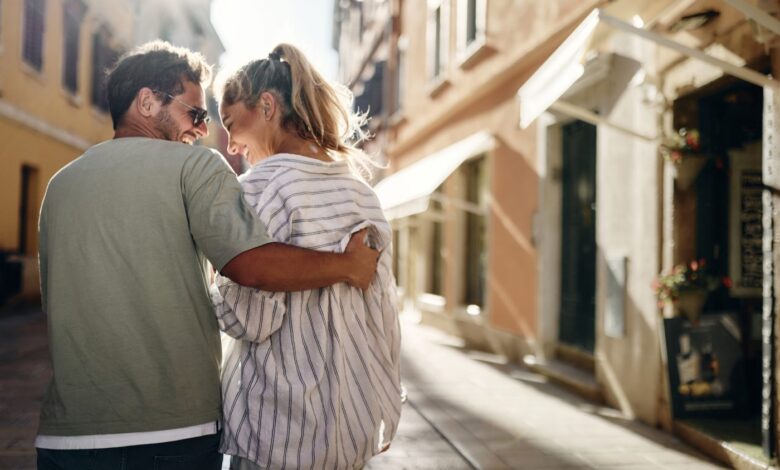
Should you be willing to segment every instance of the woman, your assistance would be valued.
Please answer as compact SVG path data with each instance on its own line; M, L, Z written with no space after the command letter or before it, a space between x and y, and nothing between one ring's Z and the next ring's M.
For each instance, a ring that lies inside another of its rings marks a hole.
M246 196L275 241L321 250L343 250L352 233L369 226L370 242L382 251L375 280L365 292L342 283L324 289L288 293L263 291L242 287L218 275L216 303L220 326L230 337L223 368L224 427L221 451L232 456L232 468L359 468L374 455L386 449L394 435L400 416L400 334L395 301L395 283L391 268L391 228L384 217L375 193L355 172L366 169L366 156L346 141L358 133L360 120L349 111L349 92L328 84L294 46L279 44L267 58L250 62L226 80L222 92L220 112L230 137L229 151L243 153L253 167L240 178Z

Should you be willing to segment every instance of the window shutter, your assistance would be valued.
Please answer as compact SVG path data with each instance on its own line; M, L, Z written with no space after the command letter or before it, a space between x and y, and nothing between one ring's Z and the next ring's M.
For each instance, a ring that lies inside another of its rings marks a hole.
M78 73L80 45L80 29L86 9L81 0L65 0L64 4L63 19L63 30L64 38L63 45L64 49L63 58L63 67L62 76L63 86L72 93L76 93L78 89Z
M45 8L45 0L25 0L24 11L23 55L24 60L36 70L41 71L43 63L43 42L44 30Z

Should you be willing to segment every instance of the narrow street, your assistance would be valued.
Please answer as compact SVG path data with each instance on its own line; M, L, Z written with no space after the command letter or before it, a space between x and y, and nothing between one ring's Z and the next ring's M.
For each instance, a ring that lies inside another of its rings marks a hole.
M499 357L462 349L458 340L404 318L404 381L409 396L399 431L389 451L371 461L367 467L372 470L409 469L441 469L454 470L476 468L492 469L511 468L537 469L602 468L636 469L643 468L675 468L696 469L719 468L671 436L637 423L621 419L614 410L597 407L544 381L541 377L521 368L504 364ZM38 311L4 316L0 321L0 469L35 469L35 453L32 443L36 431L38 408L49 375L44 318Z
M636 469L709 469L722 468L672 436L637 422L625 420L615 410L594 405L566 391L524 368L508 364L497 356L463 349L461 341L432 328L417 325L408 317L403 317L403 373L409 399L407 406L420 413L474 468L493 469L599 469L603 468ZM402 435L398 446L375 462L388 466L379 468L450 468L445 464L419 462L405 456Z

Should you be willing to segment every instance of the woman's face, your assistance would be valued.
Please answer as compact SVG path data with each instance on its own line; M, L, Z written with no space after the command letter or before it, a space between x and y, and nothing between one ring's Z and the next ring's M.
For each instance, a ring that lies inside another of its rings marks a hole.
M229 135L228 152L232 154L241 154L252 164L257 162L273 154L271 143L272 139L271 125L264 117L257 106L249 107L241 101L227 106L224 101L220 107L222 123Z

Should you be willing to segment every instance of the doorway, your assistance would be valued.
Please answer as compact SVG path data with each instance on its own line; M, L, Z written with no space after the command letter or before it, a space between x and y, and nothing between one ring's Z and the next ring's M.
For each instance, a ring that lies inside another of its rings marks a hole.
M583 121L575 121L562 126L562 163L561 186L562 190L561 221L561 268L559 338L561 343L592 353L595 345L596 240L596 127Z

